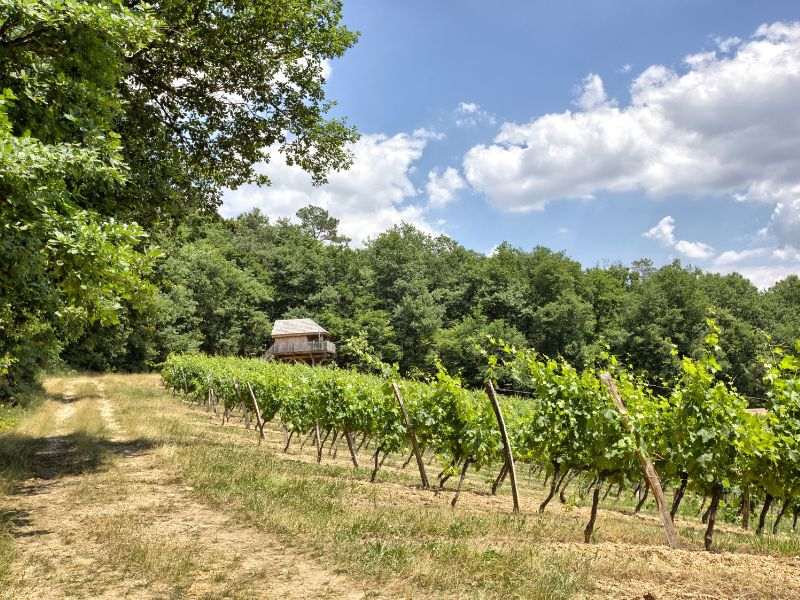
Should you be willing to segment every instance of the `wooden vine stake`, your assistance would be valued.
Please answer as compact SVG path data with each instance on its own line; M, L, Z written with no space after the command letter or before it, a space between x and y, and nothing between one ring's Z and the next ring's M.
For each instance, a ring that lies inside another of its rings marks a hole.
M487 381L486 386L486 392L492 404L501 434L505 458L505 462L512 490L513 504L513 512L516 514L520 512L518 491L515 467L512 450L504 420L500 405L493 385L491 381Z
M429 489L430 485L428 480L424 462L418 446L416 436L413 429L398 386L393 381L392 385L393 391L400 407L411 444L413 452L415 456L419 471L423 489Z
M259 438L259 446L263 440L265 439L264 430L265 423L262 417L261 412L256 399L254 392L250 383L248 381L247 385L249 392L251 398L254 406L256 419L259 430L260 437Z
M678 548L678 536L668 508L658 474L644 449L637 444L635 452L649 487L653 492L668 544L672 548ZM628 417L628 411L610 374L604 373L599 376L608 389L616 407L622 418L623 423L630 433L634 434L634 429Z

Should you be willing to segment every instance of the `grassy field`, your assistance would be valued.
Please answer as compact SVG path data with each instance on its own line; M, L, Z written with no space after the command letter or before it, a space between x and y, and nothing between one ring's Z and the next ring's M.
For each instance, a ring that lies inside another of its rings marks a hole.
M401 469L405 456L390 457L376 484L369 484L369 469L353 469L343 443L335 458L326 449L321 466L316 463L313 443L295 443L283 454L283 433L273 426L264 445L235 418L224 427L216 416L168 395L154 375L102 376L48 379L49 399L0 435L4 531L0 548L0 570L5 598L40 597L44 590L74 597L301 598L305 597L462 598L800 598L800 537L791 532L759 538L731 523L721 523L714 540L720 552L703 553L697 498L689 498L678 521L683 548L672 552L664 546L661 527L649 508L633 517L631 492L609 496L602 505L592 545L582 544L583 527L588 516L587 501L572 489L566 503L552 502L543 516L535 512L545 490L521 468L523 515L513 518L507 488L494 497L488 494L493 473L471 473L456 509L451 508L452 488L438 494L418 489L414 465ZM362 451L361 464L368 464L368 451ZM27 535L32 531L48 531L47 535Z

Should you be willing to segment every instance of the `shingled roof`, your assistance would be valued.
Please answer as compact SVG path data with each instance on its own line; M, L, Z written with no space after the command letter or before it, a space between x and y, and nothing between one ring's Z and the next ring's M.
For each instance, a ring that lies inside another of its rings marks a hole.
M313 320L308 318L302 318L300 319L291 319L275 320L271 334L273 338L277 337L299 335L326 334L330 333Z

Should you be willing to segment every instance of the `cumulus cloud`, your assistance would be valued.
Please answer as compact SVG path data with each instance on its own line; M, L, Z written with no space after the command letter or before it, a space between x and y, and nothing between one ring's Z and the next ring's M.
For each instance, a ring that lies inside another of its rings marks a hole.
M438 208L443 207L452 201L458 191L466 187L466 183L456 169L452 167L448 167L442 173L437 169L432 169L428 174L428 179L426 185L426 190L429 200L430 206Z
M677 251L691 259L710 259L714 254L714 249L709 245L702 242L682 240L676 239L675 232L675 223L674 218L670 216L666 216L659 221L655 226L642 234L645 237L659 242L664 246Z
M299 208L311 203L324 208L340 220L340 232L349 237L358 245L388 228L401 222L410 223L425 231L435 232L436 228L426 217L427 205L412 202L419 193L409 176L430 140L437 137L427 130L418 130L411 134L401 133L391 136L380 134L364 135L350 147L354 157L353 166L346 171L332 173L327 184L314 187L309 176L300 167L287 165L282 156L276 152L269 163L261 165L258 170L270 178L272 185L267 187L248 185L226 192L221 210L222 215L230 217L256 207L272 217L292 217Z
M733 250L724 251L717 256L714 260L714 264L718 266L724 266L741 264L751 259L758 258L762 258L770 254L770 250L767 248L755 248L753 249L747 249L739 251Z
M644 237L658 241L664 245L672 248L676 242L674 232L675 229L674 218L670 216L666 216L659 221L655 226L642 234Z
M606 97L602 79L594 73L585 79L577 110L543 115L527 123L504 123L492 143L474 146L465 155L463 168L467 181L500 208L515 211L539 210L552 200L571 198L593 198L597 193L638 191L653 196L679 193L698 196L734 196L739 199L786 203L800 197L800 113L796 108L800 91L800 23L778 23L762 26L745 42L731 38L717 41L717 50L689 55L681 71L655 64L641 72L630 85L631 100L626 106L617 106Z
M742 40L738 37L734 36L725 38L718 36L713 38L720 52L729 53L739 45L741 44Z
M777 282L791 275L800 275L800 263L793 264L766 264L746 266L738 266L734 268L713 268L713 270L722 274L727 274L735 272L750 280L757 287L763 290L772 286Z
M478 103L462 101L458 105L455 110L455 122L458 127L474 127L480 125L496 125L496 117L491 113L485 110Z
M777 240L780 246L785 246L800 247L800 192L798 196L790 200L782 201L776 204L775 208L771 217L767 232L772 234Z
M575 104L585 111L589 111L599 108L608 104L608 98L606 94L603 82L599 75L595 74L589 74L583 81L578 98L576 99Z

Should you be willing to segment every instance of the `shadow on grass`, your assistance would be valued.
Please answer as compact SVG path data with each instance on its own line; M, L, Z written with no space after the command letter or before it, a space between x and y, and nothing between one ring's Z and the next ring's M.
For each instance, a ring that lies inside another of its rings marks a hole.
M148 439L119 442L83 433L74 433L69 435L46 437L35 437L16 434L7 434L0 437L0 482L4 492L9 499L22 495L33 495L46 493L54 481L62 477L79 475L100 470L111 458L119 456L131 456L148 451L154 444ZM8 508L0 512L0 535L15 538L45 535L51 531L30 529L32 523L31 516L27 510L16 508Z
M5 485L9 494L30 494L35 493L50 480L92 472L98 470L111 458L137 455L147 451L154 446L154 441L147 439L140 439L125 441L111 441L106 438L79 432L66 435L45 437L35 437L11 433L0 437L0 477Z

